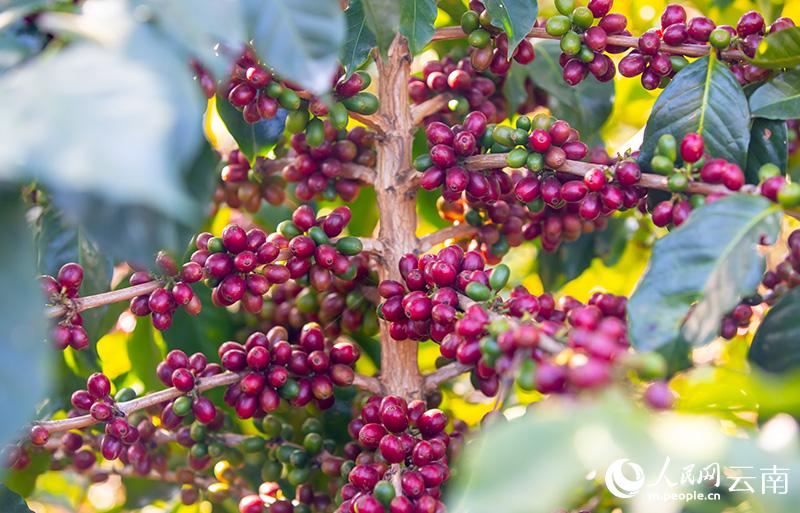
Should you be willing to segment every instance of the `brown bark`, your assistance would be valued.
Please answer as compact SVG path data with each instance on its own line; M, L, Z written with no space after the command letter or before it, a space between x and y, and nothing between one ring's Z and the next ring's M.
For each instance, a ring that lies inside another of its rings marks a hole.
M378 113L384 136L378 148L375 189L380 216L379 239L383 244L380 272L380 279L400 279L398 263L403 254L416 251L418 241L415 234L417 222L416 215L416 191L406 186L411 173L412 145L414 126L406 90L411 58L404 39L398 35L389 49L387 58L378 58L378 70L380 109ZM409 340L395 341L389 336L388 323L381 320L381 382L386 393L399 395L409 398L420 397L423 384L417 361L417 342Z

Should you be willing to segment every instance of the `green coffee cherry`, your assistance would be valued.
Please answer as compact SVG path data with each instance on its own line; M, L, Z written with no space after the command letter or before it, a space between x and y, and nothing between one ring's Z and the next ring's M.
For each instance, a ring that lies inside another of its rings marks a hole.
M380 480L376 485L373 491L374 497L383 505L388 508L390 503L395 497L396 493L394 488L390 482L385 480Z
M478 282L470 282L467 286L465 290L468 297L475 301L481 302L490 299L492 292L487 286L482 283Z
M479 15L476 11L468 10L461 16L461 27L465 34L469 34L479 28L480 24Z
M510 268L505 264L498 264L492 271L489 280L490 286L493 290L498 291L502 289L507 283L509 279L510 275Z
M584 45L582 45L579 54L578 52L578 57L581 61L585 63L589 63L593 61L595 57L595 53L591 49Z
M574 8L571 14L572 23L576 26L582 29L586 29L592 26L594 19L592 12L586 7L582 6Z
M303 446L308 452L312 454L316 454L320 452L322 448L322 443L323 441L322 436L317 433L310 433L305 436L303 442Z
M522 115L517 118L515 124L516 128L526 131L526 133L530 131L531 127L531 118L526 115Z
M684 56L680 55L670 55L670 59L673 71L677 73L686 67L690 63Z
M376 96L367 92L360 92L353 96L342 100L346 108L350 111L365 115L371 115L378 111L379 102Z
M573 0L555 0L554 4L557 10L563 15L568 16L574 11L576 2Z
M526 166L529 170L534 171L539 171L544 168L544 160L543 155L535 152L532 152L528 154L526 161Z
M131 400L136 397L136 392L132 388L128 387L123 387L115 394L114 399L117 402L126 402Z
M309 119L309 113L305 110L292 110L288 112L285 123L285 130L291 134L301 133L305 128Z
M421 172L426 170L433 165L431 157L427 152L415 158L412 165L416 170Z
M211 253L217 253L221 252L226 251L221 237L212 237L207 244L208 251Z
M335 246L338 251L343 254L349 256L357 255L363 251L363 244L359 238L350 236L346 236L338 239Z
M694 194L689 198L689 202L693 210L701 207L705 204L706 200L705 196L698 194Z
M301 100L297 93L290 89L286 88L279 94L278 100L281 106L288 110L296 110L300 108L301 104Z
M536 383L535 379L536 375L536 362L531 359L526 359L522 361L517 380L518 385L525 391L532 391L536 389Z
M563 35L561 41L560 46L562 51L566 54L571 56L575 56L580 52L581 48L581 41L580 36L576 33L572 31L568 31L567 33Z
M329 109L329 118L333 127L337 130L342 130L346 128L349 120L349 115L346 107L340 101L332 105Z
M781 176L781 171L779 167L774 164L770 163L766 163L759 168L758 173L758 177L759 181L764 181L772 177Z
M686 190L689 184L688 178L684 175L680 173L675 173L669 177L668 182L668 186L671 192L682 192Z
M667 158L674 163L677 158L677 143L675 137L670 134L664 134L658 139L656 153Z
M302 233L293 222L289 220L285 220L278 224L277 227L278 231L285 237L288 239L295 237L302 234Z
M506 160L508 167L515 168L519 168L523 167L526 163L528 156L528 151L523 148L516 148L507 154Z
M187 396L182 396L177 398L176 398L172 405L172 409L175 414L180 417L183 417L191 413L192 407L192 399Z
M330 240L327 235L324 231L320 226L312 226L308 232L309 237L314 241L316 245L330 244Z
M785 208L794 208L800 205L800 183L786 183L778 192L777 198L781 206Z
M548 34L555 37L560 37L567 33L571 27L571 23L568 17L563 15L557 15L548 19L545 29Z
M470 109L468 101L462 96L458 96L453 98L448 101L448 107L450 111L460 115L466 115Z
M323 122L318 118L315 117L307 123L305 133L306 137L306 141L311 147L315 148L321 146L325 141L325 131Z
M488 31L482 29L478 29L470 32L467 39L470 46L477 48L483 48L489 45L491 40L491 36Z
M673 172L674 168L674 162L667 157L661 155L657 155L652 158L651 163L651 167L654 172L660 174L664 175L668 175Z
M722 28L716 28L709 34L709 42L714 48L722 50L726 49L730 46L731 40L731 34L726 30Z
M509 147L513 146L513 130L511 127L504 125L497 125L494 129L492 133L493 140L501 145Z
M267 86L266 90L269 97L276 99L280 97L284 90L283 86L277 82L271 81Z

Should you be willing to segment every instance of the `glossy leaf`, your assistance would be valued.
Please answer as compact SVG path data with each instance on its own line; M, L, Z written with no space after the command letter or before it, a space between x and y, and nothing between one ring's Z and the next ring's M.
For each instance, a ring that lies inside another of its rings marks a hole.
M771 163L776 165L782 170L786 170L788 158L788 138L786 121L755 118L752 126L747 165L745 172L748 183L758 183L758 170L764 163Z
M137 326L127 339L126 347L131 366L137 377L143 384L145 390L158 390L164 387L153 371L166 354L165 345L161 336L152 325L149 316L137 320Z
M800 27L792 27L769 35L763 39L758 48L755 57L750 61L761 67L774 69L783 68L791 68L800 64Z
M337 2L326 0L272 0L256 1L250 0L252 22L250 32L254 46L259 56L272 67L284 78L294 82L317 94L327 91L338 66L337 59L345 37L345 25L344 16Z
M4 485L0 483L0 511L7 513L32 513L22 497L9 489Z
M363 5L367 26L375 37L376 43L378 48L383 55L387 54L388 49L392 42L400 27L401 9L401 3L394 0L361 0Z
M287 113L285 109L279 109L277 114L274 118L267 120L262 120L252 124L246 122L243 118L242 112L236 109L228 100L217 97L215 104L216 110L231 135L244 155L253 163L258 156L263 156L271 149L282 134Z
M32 419L37 403L42 400L48 391L50 382L49 365L52 351L45 341L45 325L43 314L44 300L36 280L36 270L32 240L21 203L14 193L0 194L0 218L3 222L5 236L14 243L4 244L0 248L0 278L6 292L0 295L0 401L0 407L4 413L0 422L0 443L5 443L18 434L20 428Z
M794 70L782 73L755 90L749 98L751 114L756 117L778 120L786 120L800 117L800 71Z
M448 511L455 513L482 513L492 511L507 513L549 513L565 506L579 512L587 497L601 492L603 497L611 497L603 481L608 469L614 464L634 463L643 471L644 487L636 498L613 502L635 506L629 511L656 511L652 505L636 506L648 502L649 496L673 496L671 511L720 511L721 502L710 502L712 509L696 508L696 502L683 503L710 489L705 483L680 482L682 472L690 472L694 476L704 466L714 462L723 469L741 465L744 460L755 469L794 469L800 462L800 449L797 434L789 420L785 441L779 450L771 450L756 437L733 436L722 427L718 418L670 412L658 415L632 403L623 393L605 393L587 400L551 398L525 414L506 421L492 424L466 445L448 487L447 501ZM744 493L735 499L737 505L742 502L751 511L786 513L795 511L796 498L792 496L792 487L800 485L800 478L789 470L786 475L787 494L759 493ZM634 485L629 488L623 485L622 490L638 490L628 477L610 481ZM721 474L726 489L731 481ZM630 468L626 466L624 476L631 476Z
M509 42L509 53L511 54L522 40L526 37L535 23L538 12L538 2L535 0L486 0L484 4L491 18L493 25L504 30L508 36Z
M696 210L684 224L656 242L647 271L628 302L629 329L632 345L640 351L656 350L672 343L680 336L693 345L704 345L717 335L721 319L744 297L753 293L760 282L764 267L764 260L757 247L760 242L774 240L780 228L781 212L776 206L763 197L740 195L731 195Z
M768 312L755 335L749 352L748 359L766 370L773 372L782 372L797 368L800 364L800 288L794 288L777 302Z
M415 55L421 52L430 41L435 31L434 25L437 15L437 9L436 0L406 0L403 4L401 12L400 25L400 32L407 38L410 52Z
M340 58L348 77L367 60L371 51L376 45L375 37L367 25L362 0L352 0L345 11L346 29L346 37Z
M652 110L646 126L639 162L645 169L650 170L650 162L660 135L671 134L679 141L688 133L695 132L703 135L706 152L718 158L723 158L745 167L750 134L748 104L742 88L733 74L715 58L705 57L694 62L678 73L659 96Z

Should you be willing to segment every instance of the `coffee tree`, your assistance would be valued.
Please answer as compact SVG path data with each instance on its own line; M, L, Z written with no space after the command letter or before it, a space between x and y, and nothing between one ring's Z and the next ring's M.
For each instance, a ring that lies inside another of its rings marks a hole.
M800 193L794 161L800 104L800 28L773 3L758 12L715 2L716 19L699 13L704 4L648 7L629 19L608 0L505 1L267 0L90 0L83 2L12 2L2 31L4 116L0 120L3 208L9 236L0 254L6 288L2 296L3 370L3 512L52 507L87 507L83 489L107 486L124 500L88 499L99 510L382 513L613 511L636 506L602 482L611 460L628 457L650 464L670 456L678 467L710 460L789 469L800 462L796 433L800 263ZM714 512L743 506L793 512L794 474L785 493L720 496ZM623 121L611 112L626 96L652 108L642 130L624 145ZM719 474L689 483L713 492L722 488ZM617 272L603 281L597 266ZM582 293L564 286L583 280Z

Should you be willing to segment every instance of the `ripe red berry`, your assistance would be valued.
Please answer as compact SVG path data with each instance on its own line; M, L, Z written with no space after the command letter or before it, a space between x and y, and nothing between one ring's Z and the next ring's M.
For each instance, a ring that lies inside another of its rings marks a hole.
M703 138L700 134L694 133L689 133L684 136L680 146L681 158L686 162L692 163L696 162L702 158L704 150L704 145Z
M93 373L87 380L87 391L94 399L101 399L107 396L110 392L110 381L103 373Z
M76 263L67 263L61 267L58 273L57 278L60 285L68 289L78 289L82 282L84 272L82 266Z
M587 187L590 191L599 191L604 187L606 183L606 179L605 174L603 170L599 168L593 168L587 172L584 176L584 182Z

